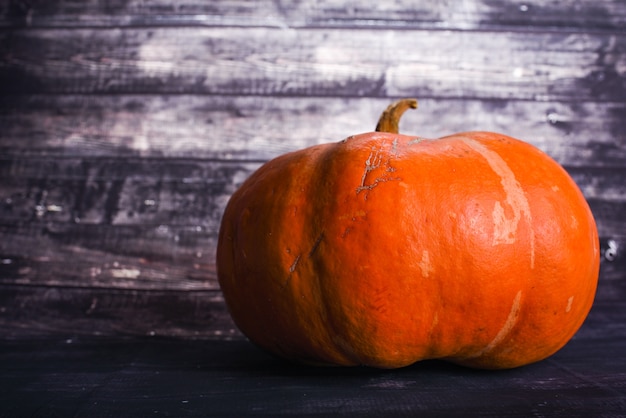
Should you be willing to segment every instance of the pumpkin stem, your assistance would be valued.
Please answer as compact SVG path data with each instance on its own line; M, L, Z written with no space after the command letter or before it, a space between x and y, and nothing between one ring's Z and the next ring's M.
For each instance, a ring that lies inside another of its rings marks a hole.
M376 132L399 133L399 121L404 112L410 108L416 109L418 107L418 103L416 99L408 98L410 99L402 99L391 104L387 108L381 115L375 130Z

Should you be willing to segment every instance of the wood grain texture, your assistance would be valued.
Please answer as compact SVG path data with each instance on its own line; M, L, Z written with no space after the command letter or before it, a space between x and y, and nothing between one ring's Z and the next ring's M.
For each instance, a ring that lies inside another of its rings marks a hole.
M471 30L533 30L537 28L548 30L621 30L626 22L626 5L620 0L580 0L576 1L536 0L513 2L498 0L483 0L456 2L425 0L418 2L407 0L399 0L368 4L352 0L328 0L312 2L304 2L296 0L263 0L251 2L220 0L205 2L194 0L178 1L174 3L161 0L90 0L81 2L13 0L0 5L0 26L57 27L182 26L290 27L299 28L303 27L386 28L411 28Z
M422 0L391 0L367 4L353 0L180 0L0 0L0 412L0 416L308 416L560 416L613 417L626 415L626 185L626 4L624 0ZM538 146L564 166L582 190L597 220L600 237L600 278L594 308L574 339L554 356L536 365L497 373L479 373L432 360L394 371L304 368L280 362L253 347L236 328L229 315L216 280L215 247L222 212L230 195L259 164L286 152L372 130L381 111L396 97L417 96L421 107L402 118L401 131L431 138L469 130L487 130L509 134Z
M220 292L212 291L133 290L92 288L20 286L3 286L0 295L0 305L2 309L0 320L3 341L27 338L44 338L52 335L85 336L102 336L113 335L131 337L160 337L227 340L244 338L230 319Z
M401 131L431 138L468 130L487 130L505 133L537 145L565 167L583 191L598 222L602 257L598 303L612 305L626 298L626 183L626 3L620 0L523 1L476 0L459 2L394 0L366 6L352 0L299 1L293 0L230 1L88 0L83 2L13 0L0 3L0 330L0 339L57 335L144 336L153 331L178 338L230 338L236 335L220 296L214 260L217 233L223 209L231 193L263 162L286 152L372 130L380 112L396 97L416 96L421 107L403 118Z
M112 417L161 416L191 417L204 416L316 416L413 417L417 415L435 417L495 416L500 417L621 417L626 411L626 365L625 314L619 302L594 310L576 338L556 355L542 362L525 367L499 372L480 372L436 361L427 361L397 370L378 371L361 368L317 368L296 366L279 361L240 339L226 340L161 338L157 335L143 338L113 338L104 336L34 337L4 342L0 347L0 402L6 416L83 416Z
M0 33L0 81L10 93L129 93L253 95L291 96L404 96L454 98L594 101L622 101L626 98L625 71L626 35L618 32L610 34L549 32L509 33L497 36L489 32L458 32L415 30L399 30L351 31L348 37L345 30L250 28L160 28L104 29L30 29Z
M5 155L43 157L47 156L156 157L229 160L266 161L283 153L321 143L336 142L356 133L372 131L380 113L390 103L388 98L342 98L186 95L25 95L0 97L0 125L4 128L0 140L0 150ZM402 132L432 138L470 130L482 130L507 133L539 147L560 163L569 166L598 166L621 167L626 159L626 104L621 102L537 102L512 99L500 100L440 99L426 98L420 100L419 109L406 114L401 123Z

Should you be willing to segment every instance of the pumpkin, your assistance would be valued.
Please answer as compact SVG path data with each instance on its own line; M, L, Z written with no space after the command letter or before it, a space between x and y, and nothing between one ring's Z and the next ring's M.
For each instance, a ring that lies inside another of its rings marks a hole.
M391 105L382 115L376 131L352 136L337 143L317 145L280 156L259 167L232 195L224 211L219 233L216 264L220 287L235 325L255 344L290 361L314 365L363 365L381 368L398 368L424 359L440 359L475 368L497 369L518 367L544 359L562 348L578 330L593 305L599 270L599 245L596 225L587 202L573 180L559 164L532 145L499 133L467 132L435 139L398 134L398 121L406 109L418 107L414 99L405 99Z

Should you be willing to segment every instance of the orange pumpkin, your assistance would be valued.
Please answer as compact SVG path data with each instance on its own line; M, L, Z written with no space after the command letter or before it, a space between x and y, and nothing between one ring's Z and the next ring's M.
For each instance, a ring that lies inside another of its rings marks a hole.
M219 282L232 317L245 336L264 349L293 361L323 365L365 365L383 368L402 367L424 359L437 358L472 367L494 369L515 367L545 359L565 345L580 327L592 306L599 272L599 245L595 222L583 195L563 168L536 147L499 133L465 132L434 140L397 134L398 119L407 108L417 106L416 100L406 99L390 106L380 119L378 131L357 135L336 143L315 146L278 157L262 166L233 194L225 210L218 240L217 265Z

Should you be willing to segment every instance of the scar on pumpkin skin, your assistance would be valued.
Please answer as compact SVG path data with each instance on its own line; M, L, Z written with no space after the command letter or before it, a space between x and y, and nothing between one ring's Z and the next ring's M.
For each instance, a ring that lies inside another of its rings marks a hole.
M421 271L422 277L427 278L433 270L432 266L430 262L429 253L426 249L422 253L422 258L419 264L420 269Z
M494 349L497 345L501 343L512 330L517 321L519 314L522 291L520 289L517 293L513 301L511 309L507 318L504 324L490 343L477 353L468 358L476 358L481 356L489 352Z
M408 144L408 145L412 145L420 143L424 141L425 141L425 139L420 137L415 137L415 138L409 141Z
M398 157L398 140L399 139L395 138L392 144L392 147L391 152L394 157Z
M297 255L294 261L290 267L289 270L290 273L292 273L294 272L301 257L301 255Z
M532 216L529 203L525 193L511 169L506 162L495 152L489 149L479 142L470 138L464 137L462 141L475 151L482 155L494 172L500 177L502 188L506 194L505 203L513 210L513 218L507 217L500 202L495 201L493 212L494 230L493 245L506 244L511 244L515 242L515 237L522 214L529 227L532 223ZM535 237L533 228L529 228L530 240L530 267L534 269L535 259Z
M308 257L311 257L315 251L316 251L324 237L324 233L322 232L318 237L308 254ZM293 273L296 269L299 262L301 258L301 254L298 254L289 268L289 274Z
M324 237L324 232L322 232L318 237L314 243L311 249L308 254L308 257L311 257L318 248L320 244Z
M378 177L368 184L366 184L370 173L383 165L383 147L384 143L378 148L372 147L369 155L365 163L365 168L362 176L360 185L356 189L357 196L362 191L369 191L380 184L381 182L402 180L398 177ZM384 164L386 166L385 173L390 173L395 171L395 168L390 165L390 157L388 157ZM397 141L396 139L392 145L392 154L397 156ZM367 199L367 193L364 198Z
M378 184L375 182L369 185L365 185L366 180L369 173L374 170L380 167L382 159L380 156L381 149L372 148L368 157L365 163L365 168L362 176L360 185L357 189L357 194L363 190L370 190Z

